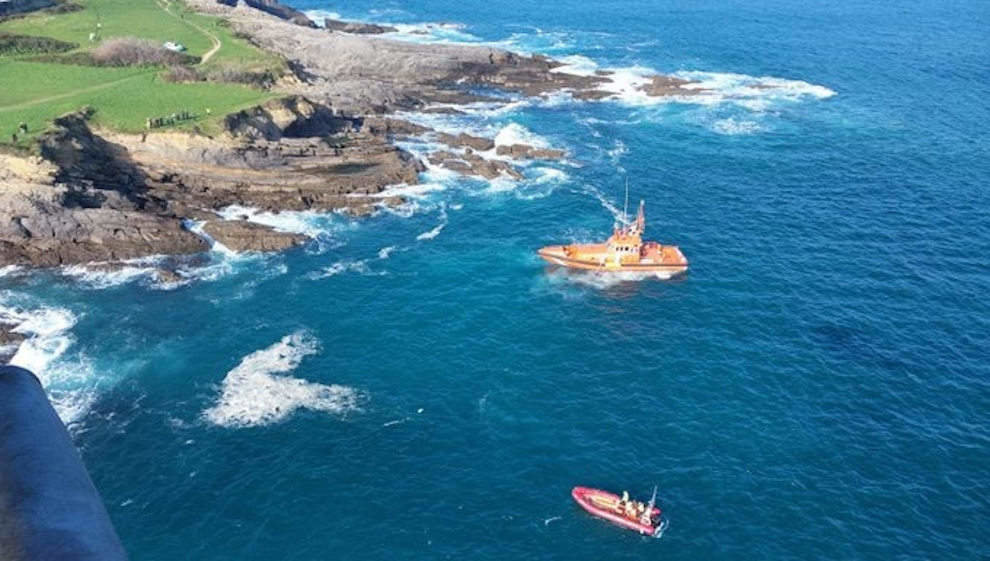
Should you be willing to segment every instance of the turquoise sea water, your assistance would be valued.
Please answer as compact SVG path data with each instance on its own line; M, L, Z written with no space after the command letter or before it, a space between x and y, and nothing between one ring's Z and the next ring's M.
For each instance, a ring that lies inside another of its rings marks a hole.
M984 2L590 2L336 2L297 0L294 6L359 19L400 23L404 40L484 42L566 58L573 71L618 68L620 99L606 102L522 101L502 110L476 106L468 117L429 117L430 126L544 143L570 152L566 163L529 163L525 181L480 181L428 171L408 206L364 220L304 214L254 217L315 236L312 244L280 256L229 255L219 248L187 271L194 281L165 291L138 266L119 274L7 272L0 280L0 311L32 336L15 360L40 371L72 431L131 556L136 560L405 559L984 559L990 556L990 366L990 221L987 210L990 169L990 6ZM606 236L621 200L623 178L628 176L633 197L646 199L649 237L680 245L692 267L682 280L613 281L546 268L533 253L541 245ZM569 498L572 485L589 485L647 497L656 483L671 526L661 540L646 539L588 517ZM628 89L649 68L704 80L715 92L692 102L649 102ZM748 88L760 76L774 88Z

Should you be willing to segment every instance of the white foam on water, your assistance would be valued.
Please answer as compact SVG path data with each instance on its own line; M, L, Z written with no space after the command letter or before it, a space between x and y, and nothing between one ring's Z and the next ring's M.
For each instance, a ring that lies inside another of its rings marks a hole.
M212 251L228 256L238 256L237 252L230 249L210 236L204 229L206 222L201 220L185 220L182 225L189 231L199 236L208 243Z
M439 214L440 220L438 224L433 228L416 236L416 240L422 241L427 240L431 240L437 237L448 224L448 216L446 210L445 204L441 202Z
M232 205L216 212L220 217L226 220L245 220L270 227L279 232L300 234L314 239L331 234L335 229L332 223L334 213L323 213L312 211L282 211L274 213L239 205Z
M212 282L227 276L247 265L255 265L266 262L273 256L258 252L238 252L230 249L214 239L203 230L205 221L186 220L183 224L186 229L198 235L210 244L211 252L208 256L211 261L205 264L187 265L177 268L176 272L183 280L171 283L159 283L154 287L163 290L170 290L194 281Z
M532 181L536 184L559 183L564 182L569 179L569 175L564 171L559 169L548 167L535 167L531 170L535 176Z
M447 188L444 184L437 182L429 182L413 185L401 184L387 187L386 189L372 196L378 198L386 198L396 196L421 199L426 198L428 194L444 190Z
M312 10L307 10L302 12L319 27L321 28L325 27L325 19L328 18L341 21L342 17L339 13L327 10L314 9Z
M92 385L94 381L94 374L88 362L81 356L76 360L65 360L65 354L76 341L70 331L78 319L76 315L64 308L45 307L27 308L9 305L4 294L0 299L0 323L14 326L10 331L26 336L10 360L10 364L30 370L37 376L45 388L56 411L66 425L71 425L82 419L95 400L96 392Z
M672 273L660 272L612 272L576 271L559 268L547 274L552 283L564 283L578 285L600 290L604 290L625 284L654 280L668 280L677 275Z
M683 71L674 73L674 76L698 83L685 86L686 88L710 90L718 93L742 98L753 97L773 97L798 98L807 96L819 99L823 99L835 96L836 92L826 87L799 80L793 80L769 76L756 77L743 74L699 71Z
M389 258L393 252L397 250L397 246L386 246L388 247L381 248L378 253L378 257L381 261Z
M613 94L605 99L636 106L656 105L674 102L708 105L730 102L755 111L765 110L772 101L795 101L808 98L823 99L834 96L835 92L829 88L803 81L767 76L756 77L743 74L700 71L676 71L673 76L694 82L683 87L688 90L702 90L698 93L688 93L678 96L649 96L642 88L651 82L653 76L660 74L657 70L644 66L638 66L601 68L597 62L583 55L571 55L558 59L565 64L551 71L583 76L590 76L601 70L609 72L609 80L599 88Z
M446 22L424 22L420 23L393 23L383 24L393 27L398 31L383 34L382 36L387 38L417 43L468 44L477 44L481 42L480 38L467 32L465 24Z
M0 268L0 278L8 276L16 275L24 271L23 267L16 265L8 265Z
M336 276L340 274L349 272L356 273L367 276L381 276L387 274L383 271L374 271L369 268L367 258L360 260L345 260L336 262L325 268L307 275L308 279L315 280Z
M5 309L0 310L0 319L5 323L17 325L10 331L26 336L10 363L27 369L41 376L55 360L61 357L74 341L69 331L75 324L77 319L70 311L60 308L41 308L36 310L24 311Z
M261 426L283 421L300 409L306 409L339 415L358 410L361 396L355 389L340 385L324 385L285 375L298 367L304 358L319 352L319 341L306 331L298 331L282 338L279 342L245 356L237 366L226 374L220 388L220 394L215 404L203 411L202 416L207 422L224 427L237 428Z
M674 99L669 97L651 97L641 89L651 81L651 77L657 74L655 70L642 66L629 67L607 69L612 73L609 77L609 81L602 85L600 89L613 93L612 99L628 105L649 105L668 102Z
M142 264L133 260L130 264L114 265L115 269L104 269L96 268L92 265L75 265L62 268L60 272L65 275L71 277L85 287L96 289L103 289L117 286L140 280L155 279L157 267ZM94 265L107 267L112 265L104 263Z
M711 129L715 132L720 134L733 136L738 135L746 135L753 134L762 130L761 126L758 122L750 120L740 119L731 117L718 120L712 123Z
M509 123L501 128L495 136L494 141L496 146L510 146L516 144L523 144L531 146L535 148L549 148L550 144L546 139L534 133L522 125L515 123Z
M570 55L556 59L564 64L563 65L552 69L550 72L563 73L580 76L592 76L599 70L599 66L597 62L583 55Z

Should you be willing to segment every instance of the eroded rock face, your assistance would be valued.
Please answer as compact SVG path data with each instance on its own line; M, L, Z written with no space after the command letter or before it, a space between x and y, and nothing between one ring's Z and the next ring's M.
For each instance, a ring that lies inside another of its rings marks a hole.
M369 213L378 205L402 202L378 194L391 184L416 184L423 164L390 143L387 136L360 119L336 117L330 109L293 96L228 117L230 132L217 138L173 132L133 135L92 132L84 115L74 114L57 119L52 131L40 140L43 158L2 157L0 200L0 265L19 264L44 267L97 261L110 262L157 254L181 255L206 251L209 245L199 236L183 227L184 219L207 220L206 232L233 250L277 251L301 243L301 236L274 232L268 227L241 221L227 223L217 220L214 211L234 204L275 212L283 210L347 210L356 214ZM385 129L414 129L413 125L397 121L384 123Z

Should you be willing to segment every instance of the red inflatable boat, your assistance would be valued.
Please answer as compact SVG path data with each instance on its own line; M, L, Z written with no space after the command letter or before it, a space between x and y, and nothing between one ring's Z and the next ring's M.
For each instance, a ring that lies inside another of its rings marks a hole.
M655 490L653 499L647 504L632 500L624 501L622 497L608 492L592 488L582 487L574 487L572 491L572 497L581 507L596 517L603 518L615 524L642 534L659 537L667 526L666 521L661 519L661 510L655 506Z

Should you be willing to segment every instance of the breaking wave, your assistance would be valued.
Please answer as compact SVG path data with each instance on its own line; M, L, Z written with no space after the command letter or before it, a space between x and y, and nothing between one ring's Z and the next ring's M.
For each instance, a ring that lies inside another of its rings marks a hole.
M10 331L26 337L18 346L9 363L32 371L44 386L55 409L64 423L70 425L82 419L95 399L94 376L89 364L81 355L70 361L65 355L76 341L71 332L78 319L76 315L64 308L23 306L10 302L10 294L1 294L0 299L0 324L13 326Z
M495 146L508 146L516 144L522 144L531 146L535 148L550 148L550 143L546 139L534 133L522 125L515 123L509 123L501 128L495 136L494 140Z
M284 420L300 409L306 409L339 415L358 410L361 398L359 392L347 386L319 384L285 375L298 367L304 358L319 352L319 341L308 332L299 331L284 337L273 345L245 356L235 368L226 374L220 388L220 394L215 404L202 412L204 420L219 426L236 428L266 425Z
M232 205L216 212L220 217L226 220L246 220L250 222L268 226L279 232L300 234L315 239L327 235L335 229L333 213L323 213L312 211L282 211L275 213L263 211L258 209L239 205Z
M437 237L448 224L448 217L445 206L442 202L439 210L440 222L433 228L416 236L416 240L431 240Z

